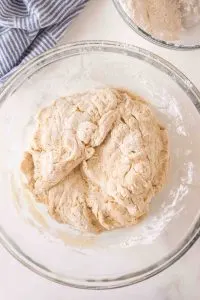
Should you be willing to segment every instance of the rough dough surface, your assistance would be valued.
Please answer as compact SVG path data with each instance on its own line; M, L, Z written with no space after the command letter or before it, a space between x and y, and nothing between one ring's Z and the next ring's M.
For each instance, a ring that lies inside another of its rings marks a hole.
M160 125L147 103L137 96L133 95L126 91L106 88L108 89L98 89L81 94L77 94L56 100L52 105L41 110L37 117L37 127L33 136L29 151L25 152L21 166L21 170L25 174L27 186L37 201L47 204L49 214L59 222L69 224L82 231L91 232L97 232L132 225L138 222L140 218L148 212L150 200L162 187L165 182L169 159L168 146L168 138L166 129Z

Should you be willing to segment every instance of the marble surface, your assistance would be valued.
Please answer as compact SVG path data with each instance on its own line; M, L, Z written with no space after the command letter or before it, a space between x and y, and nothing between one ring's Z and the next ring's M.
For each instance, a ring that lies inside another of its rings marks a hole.
M128 287L115 290L103 291L92 291L80 290L66 287L50 282L45 279L41 278L24 267L7 253L1 246L0 248L0 300L16 300L47 300L63 300L68 299L72 300L83 299L114 299L118 300L125 299L155 300L159 299L168 300L200 300L200 240L198 240L194 246L177 262L172 266L158 275L144 282ZM115 40L134 44L152 51L170 61L188 76L197 86L200 90L199 69L200 71L200 50L194 51L174 51L165 49L154 45L146 41L131 30L124 22L118 14L113 5L111 0L91 0L84 11L73 23L63 37L60 43L89 39L96 39Z

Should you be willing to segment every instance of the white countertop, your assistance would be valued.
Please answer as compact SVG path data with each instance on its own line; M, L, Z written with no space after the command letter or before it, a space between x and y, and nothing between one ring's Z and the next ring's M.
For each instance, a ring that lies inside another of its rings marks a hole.
M171 267L154 277L144 282L128 287L115 290L103 291L92 291L80 290L66 287L53 283L42 278L28 270L13 258L0 246L0 299L3 300L47 300L64 300L68 299L72 300L81 299L114 299L119 300L124 299L157 300L161 299L166 300L200 300L200 239L182 258ZM83 12L73 23L65 34L60 43L81 40L101 39L108 40L113 40L130 43L147 49L163 57L171 62L182 71L200 89L200 81L199 77L200 63L200 50L192 51L179 51L169 50L154 45L146 41L135 33L128 27L117 13L111 0L91 0Z

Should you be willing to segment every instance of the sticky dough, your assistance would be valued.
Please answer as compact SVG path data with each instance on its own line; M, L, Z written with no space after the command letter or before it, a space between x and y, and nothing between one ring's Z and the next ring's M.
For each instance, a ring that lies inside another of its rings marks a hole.
M26 179L26 185L36 200L45 204L48 208L49 214L59 222L68 224L82 231L89 232L97 232L122 227L130 226L137 223L148 211L151 199L161 189L165 182L169 159L168 148L168 138L166 129L159 123L146 102L126 91L106 88L93 90L82 94L76 94L59 99L50 106L41 110L37 117L37 127L34 133L29 151L25 152L21 167Z

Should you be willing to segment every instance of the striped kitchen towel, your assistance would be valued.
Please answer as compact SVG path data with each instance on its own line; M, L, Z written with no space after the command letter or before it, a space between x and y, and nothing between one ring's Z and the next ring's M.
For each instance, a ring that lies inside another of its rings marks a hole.
M57 42L67 27L73 19L83 8L88 0L0 0L0 82L2 82L15 70L17 66L53 47Z

